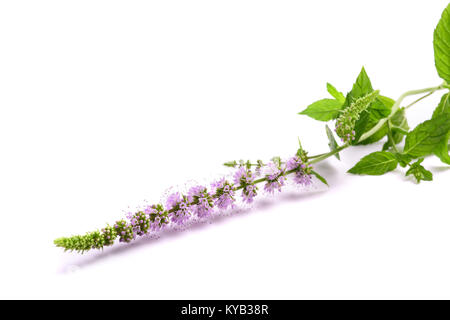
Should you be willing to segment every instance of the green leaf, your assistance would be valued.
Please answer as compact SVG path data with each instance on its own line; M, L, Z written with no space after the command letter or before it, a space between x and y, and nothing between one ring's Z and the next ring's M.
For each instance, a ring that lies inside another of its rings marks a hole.
M406 172L406 176L411 175L413 175L416 179L419 184L421 180L425 181L432 181L433 177L432 173L424 168L421 164L424 159L422 158L421 158L411 165L410 164L410 169Z
M299 137L298 138L298 143L299 145L298 152L303 152L303 148Z
M375 101L380 103L374 104L371 108L376 111L379 118L385 118L390 115L391 109L393 105L395 102L394 100L388 97L381 95L379 95Z
M326 185L329 186L328 183L325 178L320 175L320 174L313 170L311 170L311 173L319 180Z
M448 141L450 137L450 130L445 137L441 140L434 151L434 154L439 157L441 161L447 164L450 164L450 157L448 152L449 148ZM443 95L438 106L433 112L432 119L438 118L445 114L450 114L450 92Z
M296 155L300 157L302 157L303 154L305 154L305 150L304 152L299 136L298 138L299 149L298 147L296 154Z
M448 141L450 137L450 130L445 137L440 141L438 145L434 151L434 154L438 157L439 157L442 162L450 165L450 157L448 151Z
M381 175L385 173L393 170L397 167L398 163L397 158L391 153L387 152L379 151L370 154L364 157L352 168L348 171L349 173L358 174L377 175Z
M434 32L434 36L433 43L434 49L435 65L439 76L443 79L448 83L450 83L450 3L444 11L443 10L442 16Z
M345 102L345 97L342 92L339 92L334 86L329 83L327 83L327 90L330 94L332 96L338 101L342 104Z
M428 155L439 149L441 145L448 142L448 133L450 129L450 113L447 113L430 120L428 120L418 125L415 129L408 133L405 142L404 153L416 158Z
M385 118L390 115L391 109L395 101L387 97L382 96L378 96L377 98L367 110L368 111L361 114L360 119L356 122L355 127L355 141L358 141L361 136L366 132L373 128L381 119ZM360 143L357 143L364 145L373 143L383 138L387 133L387 125L383 125L380 129L371 136Z
M353 86L351 91L347 93L345 101L342 107L342 109L344 109L350 106L352 102L353 102L357 99L362 97L365 96L373 91L374 91L372 87L370 79L367 74L363 66Z
M298 114L306 115L316 120L323 121L328 121L336 118L338 115L342 107L342 103L337 100L331 99L323 99L313 103L307 107L307 108L303 111Z
M433 113L432 118L435 118L445 113L450 113L450 92L445 94L444 94L441 99L439 104Z
M370 79L367 74L363 66L362 69L355 82L352 88L351 95L352 98L355 99L366 95L373 91L372 85Z
M338 147L338 145L334 137L333 133L330 128L329 128L327 124L325 127L329 142L328 144L330 148L331 151L335 151ZM335 155L338 160L340 160L340 158L339 153L336 153Z

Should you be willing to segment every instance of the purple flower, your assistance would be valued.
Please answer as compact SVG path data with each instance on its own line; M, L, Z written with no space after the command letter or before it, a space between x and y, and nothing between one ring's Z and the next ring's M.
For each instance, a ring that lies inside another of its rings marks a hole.
M211 184L212 190L212 194L216 196L215 197L214 203L218 208L222 209L226 209L233 204L235 200L234 195L234 186L223 178L217 181L216 181Z
M117 235L115 228L108 225L108 226L102 229L102 231L104 242L104 246L109 246L113 244L115 239Z
M254 180L251 170L242 167L238 169L238 170L234 175L234 183L239 186L243 189L242 193L243 201L247 203L251 203L253 202L253 198L257 195L257 190L258 188L253 184Z
M150 228L150 220L144 212L140 211L139 211L131 217L130 222L133 229L133 232L140 236L142 236L148 232Z
M190 206L189 201L186 196L182 196L177 192L172 194L168 198L166 202L166 207L169 212L169 217L172 222L178 225L184 225L189 218L190 214Z
M157 204L159 205L155 205L147 206L147 207L144 211L146 215L148 215L150 222L150 230L153 231L158 231L162 229L167 225L169 221L167 217L167 212L166 212L161 204Z
M299 184L306 186L311 184L312 182L312 178L310 173L311 168L308 164L303 162L302 159L301 160L299 156L295 156L291 158L286 162L286 167L288 171L294 170L295 172L294 181Z
M247 203L251 203L253 202L253 198L257 195L257 187L253 185L250 185L246 187L243 189L242 197L243 195L243 201Z
M242 184L248 184L252 183L253 179L251 173L251 171L243 167L241 167L235 172L234 177L234 183L237 185L244 183Z
M188 193L188 199L191 204L191 211L199 217L205 217L210 216L213 210L213 205L214 205L212 196L208 192L206 187L202 186L195 186L190 189Z
M305 169L306 167L306 166L300 158L301 157L295 156L287 160L286 165L286 169L290 171L290 170L299 169Z
M132 225L127 223L124 219L119 221L118 220L114 226L115 231L119 236L120 237L119 241L122 242L130 242L136 238L136 234L134 229Z
M300 184L306 186L310 185L312 182L312 178L310 174L305 174L307 173L299 171L295 173L294 180L297 184Z
M268 163L265 169L266 178L267 182L264 187L264 190L269 193L273 194L275 189L279 191L280 193L281 189L281 188L284 184L285 180L284 173L285 173L285 169L280 168L278 165L273 162L269 162L271 163Z

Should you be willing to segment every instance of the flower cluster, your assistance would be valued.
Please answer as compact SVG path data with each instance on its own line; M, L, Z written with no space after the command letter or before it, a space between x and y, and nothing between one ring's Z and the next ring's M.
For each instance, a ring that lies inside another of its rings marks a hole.
M297 184L300 184L305 186L310 185L312 181L311 172L311 168L307 161L303 159L302 155L297 155L295 156L290 158L286 163L286 168L287 170L295 173L294 180Z
M104 246L109 246L113 244L115 239L117 238L117 234L116 230L112 227L110 226L108 226L102 229L102 233L104 244Z
M264 187L264 190L269 193L274 193L274 190L279 190L277 191L281 192L281 187L284 186L285 178L284 173L285 175L285 168L281 168L281 163L279 160L277 163L273 162L269 162L266 167L265 174L266 172L266 181L267 181Z
M133 228L133 230L137 235L142 236L148 232L150 228L150 220L147 215L143 212L139 211L133 215L130 220Z
M157 204L157 205L146 206L148 207L143 211L148 215L150 222L150 230L153 231L158 231L165 227L165 226L169 224L168 213L164 209L164 208L161 204Z
M199 217L202 218L210 216L213 211L214 205L214 201L212 195L208 191L206 187L202 186L195 186L190 189L188 193L188 199L191 204L191 211Z
M234 185L229 182L223 178L219 180L212 183L211 186L213 191L212 192L215 197L214 204L220 209L226 209L230 206L232 206L235 201L234 195L235 191Z
M92 248L97 249L102 249L105 244L104 237L103 237L101 232L97 231L95 231L90 233L92 241Z
M168 198L166 202L166 208L169 213L169 217L170 221L177 225L183 225L188 220L191 213L190 203L187 196L182 195L178 192L171 194Z
M251 170L243 167L240 167L236 172L234 176L234 182L237 186L238 184L243 189L242 194L244 202L248 203L252 203L254 198L257 194L257 192L258 188L254 185L254 177Z
M115 230L119 237L119 241L122 242L126 242L126 243L130 242L136 238L136 235L135 230L132 225L128 223L124 220L121 220L116 222L114 226Z
M362 112L367 110L367 109L375 100L379 96L379 91L377 90L357 99L351 103L349 107L345 108L337 119L336 122L335 131L342 141L348 143L352 142L355 138L355 127L356 123L359 119Z

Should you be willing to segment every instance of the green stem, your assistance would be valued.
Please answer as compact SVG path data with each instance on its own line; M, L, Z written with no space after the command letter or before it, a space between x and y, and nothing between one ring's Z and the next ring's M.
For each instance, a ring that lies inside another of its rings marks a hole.
M317 156L314 160L310 161L310 165L311 164L317 163L330 157L338 153L349 146L349 144L347 143L343 145L328 153Z
M391 112L388 117L385 118L380 120L372 129L362 135L358 141L358 143L359 143L368 138L377 132L386 122L387 121L393 117L394 115L399 109L402 102L406 97L423 93L428 93L443 89L447 87L448 86L444 83L440 85L433 87L416 90L414 90L408 91L402 94L397 100L392 107Z
M261 178L256 180L251 184L259 184L259 183L267 181L267 178ZM284 174L284 176L288 175L297 171L298 170L294 169L292 170L286 171ZM234 190L236 191L244 188L245 187L241 185L237 187Z
M382 119L370 130L362 135L358 141L358 143L368 138L374 134L387 122L388 128L388 136L393 146L394 150L398 151L394 142L392 135L391 129L399 130L405 133L407 133L401 128L391 125L390 120L393 116L399 109L402 102L406 97L423 93L428 93L406 107L407 109L416 103L427 97L436 91L444 89L450 87L445 83L441 84L441 85L433 87L415 90L408 91L402 94L397 100L392 107L391 112L388 117ZM348 147L349 147L349 142L343 145L330 152L311 156L307 157L310 159L314 159L309 163L312 164L317 163L326 159L338 153ZM262 178L253 182L256 184L267 180L264 178ZM291 172L286 172L286 175L290 173ZM242 188L240 186L237 190Z
M416 100L410 104L405 107L405 109L408 109L415 104L429 96L433 94L436 91L432 91L430 92Z
M338 153L348 147L350 145L347 143L327 153L315 156L312 156L316 158L308 163L311 164L317 163L326 159ZM254 181L253 184L259 184L259 183L267 181L267 178L263 177L265 178L261 178ZM284 175L286 176L297 171L294 169L292 170L286 171ZM244 188L245 187L241 185L235 188L236 191Z
M396 144L393 138L391 128L391 121L389 120L385 123L387 123L388 133L387 132L388 138L388 139L391 143L392 147L393 147L394 151L398 153L399 152L397 148Z
M392 125L392 122L391 124L391 130L394 130L399 132L403 134L403 135L407 135L408 133L409 132L400 127Z
M316 155L308 156L308 159L312 159L320 157L325 155L328 153L324 153Z

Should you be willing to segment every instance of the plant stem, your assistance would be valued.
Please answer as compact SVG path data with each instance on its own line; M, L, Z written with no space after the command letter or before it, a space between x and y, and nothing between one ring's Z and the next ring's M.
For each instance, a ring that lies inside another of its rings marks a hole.
M432 94L436 91L444 89L449 87L449 85L445 83L441 84L441 85L433 87L415 90L408 91L402 94L395 102L391 109L391 112L388 117L382 119L370 130L362 135L358 141L358 143L368 138L374 134L387 122L388 128L388 139L390 139L393 146L394 150L398 151L392 136L391 129L399 130L405 134L408 134L402 128L391 125L390 120L399 109L401 103L406 97L423 93L428 93L410 104L404 109L406 109ZM349 146L348 142L335 150L330 152L317 155L309 156L309 159L315 159L310 162L311 164L319 162L335 154L348 147Z
M312 157L316 158L308 163L312 164L317 163L326 159L338 153L348 147L350 145L347 143L339 147L334 150L327 153L315 156ZM261 178L254 181L253 184L256 184L267 181L267 178ZM285 176L290 174L296 172L296 168L288 171L284 173ZM245 187L241 185L235 188L236 191L244 188Z
M368 138L378 131L386 122L386 121L390 120L399 109L402 102L406 97L423 93L428 93L433 92L446 88L446 84L445 83L441 84L441 85L433 87L416 90L414 90L408 91L402 94L397 100L392 107L391 112L388 117L382 119L370 130L362 135L358 141L358 143Z
M261 178L256 180L251 184L256 184L267 181L267 178ZM291 170L290 170L284 173L284 176L288 175L295 172L297 170L295 169ZM245 187L241 185L237 187L234 190L236 191L244 188Z
M391 130L395 130L403 134L403 135L407 135L408 133L409 132L400 127L392 125L392 122L391 124Z
M348 142L347 144L346 142L345 144L328 153L321 155L317 156L314 160L310 161L310 165L311 164L317 163L330 157L338 153L349 146Z
M436 91L432 91L430 92L416 100L410 104L405 107L405 109L408 109L409 108L420 101L429 96L433 94Z
M382 119L370 130L362 135L358 141L358 143L368 138L374 134L386 123L388 127L388 138L391 142L395 151L398 152L398 150L393 139L391 129L401 130L405 131L402 128L391 126L390 120L393 116L399 109L402 102L406 97L423 93L428 93L406 107L407 109L416 103L427 97L436 91L450 87L445 83L438 86L417 90L413 90L406 92L399 97L392 107L391 112L388 117ZM341 146L327 153L310 156L307 158L314 159L308 163L314 164L324 160L336 154L350 146L350 143L346 143ZM253 184L256 184L267 181L267 178L261 178L254 181ZM288 175L295 172L295 168L294 170L287 171L284 175ZM241 185L235 188L236 191L245 188Z
M312 159L320 157L327 154L328 153L324 153L320 154L311 156L308 156L308 159Z
M393 147L394 151L398 153L399 152L397 148L396 144L393 138L391 128L391 121L389 120L385 123L387 123L388 133L387 132L388 138L388 139L391 143L392 147Z

